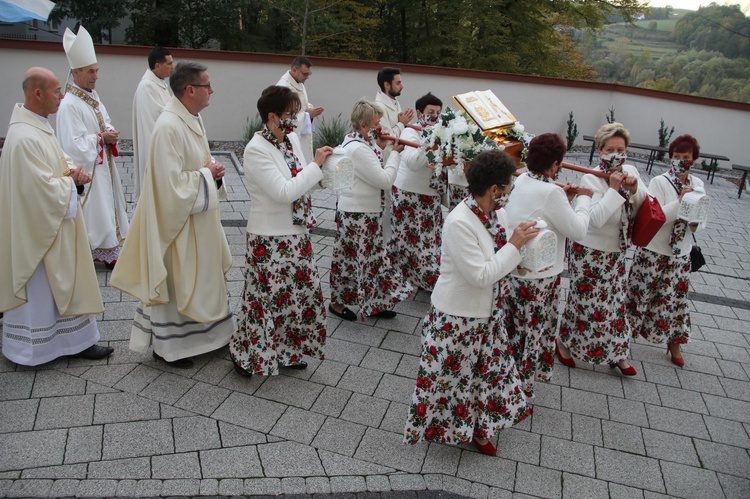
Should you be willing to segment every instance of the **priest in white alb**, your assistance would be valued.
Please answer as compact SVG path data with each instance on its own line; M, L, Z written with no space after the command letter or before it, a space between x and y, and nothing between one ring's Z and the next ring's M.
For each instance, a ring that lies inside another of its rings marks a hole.
M136 89L133 101L132 111L134 178L136 196L140 196L141 188L144 177L144 171L147 163L150 140L156 120L171 97L168 80L173 68L173 59L170 51L163 47L155 47L148 56L148 68L141 79Z
M293 61L291 65L291 69L284 74L277 83L277 85L291 88L299 97L301 105L300 110L297 115L298 128L297 132L303 147L304 160L303 164L309 164L313 159L313 131L312 120L324 112L324 107L316 107L309 103L305 83L309 79L312 74L312 64L310 60L303 56L298 56Z
M130 349L145 352L153 345L153 357L177 368L193 367L191 357L215 350L227 344L236 327L233 315L229 309L226 275L232 264L232 257L220 220L219 200L227 196L222 181L226 168L212 158L200 111L207 107L213 90L205 66L189 61L182 61L176 64L170 79L170 85L174 95L158 118L154 129L142 191L133 217L131 231L110 279L110 285L135 297L140 301L131 331Z
M105 263L110 269L118 259L121 243L127 235L129 225L124 194L114 158L119 155L117 144L119 133L112 125L106 109L95 90L99 69L91 35L81 25L77 35L66 28L63 38L63 45L70 65L73 82L66 85L65 94L57 116L58 136L64 151L79 165L92 175L92 181L83 194L82 207L87 228L89 243L95 261Z
M103 306L78 198L79 187L90 182L91 176L82 169L77 169L61 148L47 117L56 112L62 98L60 81L49 69L35 67L28 70L23 81L25 102L14 106L0 162L0 265L0 312L4 312L2 336L3 356L18 364L34 367L65 355L97 360L113 353L113 348L96 345L100 337L94 314L102 313Z

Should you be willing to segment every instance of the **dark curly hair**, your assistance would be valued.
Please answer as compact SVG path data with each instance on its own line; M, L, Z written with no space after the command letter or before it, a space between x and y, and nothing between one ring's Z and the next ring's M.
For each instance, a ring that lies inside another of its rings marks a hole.
M544 133L533 138L528 147L526 163L529 171L540 174L544 173L552 167L553 163L562 161L567 150L564 142L560 135L555 133Z
M476 197L484 195L493 184L502 187L510 183L514 172L516 171L516 165L512 158L504 152L497 150L488 150L480 153L473 159L466 173L468 184L468 188L472 195Z
M700 156L700 147L696 139L687 133L676 138L669 146L669 157L671 158L676 151L681 153L688 152L692 152L692 157L694 161Z
M258 112L263 123L268 123L268 114L273 113L280 116L292 106L291 113L296 116L301 107L300 99L294 91L287 87L273 85L265 88L257 102Z

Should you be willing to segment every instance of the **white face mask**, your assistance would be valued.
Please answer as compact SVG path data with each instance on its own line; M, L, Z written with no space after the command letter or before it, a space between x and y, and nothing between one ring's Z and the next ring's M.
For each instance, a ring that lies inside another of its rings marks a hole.
M436 124L438 119L438 115L432 116L426 115L422 115L418 120L419 124L423 126L432 126Z
M687 160L671 159L671 165L674 171L678 175L689 171L693 163L693 160Z
M379 138L379 128L370 128L368 132L368 138L373 141L377 141Z
M627 158L627 153L608 153L610 154L605 154L600 157L600 165L604 170L608 171L612 171L618 169L623 165Z

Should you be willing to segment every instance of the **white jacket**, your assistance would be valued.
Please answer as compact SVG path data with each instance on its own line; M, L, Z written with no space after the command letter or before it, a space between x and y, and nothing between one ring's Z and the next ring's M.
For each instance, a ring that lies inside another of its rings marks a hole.
M581 185L593 189L590 213L590 219L587 234L582 238L575 239L579 244L601 251L612 252L620 250L619 235L622 229L621 215L626 200L615 190L609 188L608 181L590 174L585 174L582 178ZM629 201L632 206L632 217L636 214L647 194L647 189L635 167L626 163L621 169L626 173L637 178L638 184L637 191L629 197Z
M649 183L648 190L659 202L665 215L666 221L646 248L651 251L661 255L674 256L670 241L674 225L680 206L679 195L665 174L654 177ZM678 257L690 253L693 240L690 231L688 229L678 245ZM697 190L704 190L704 182L693 175L689 175L689 184ZM705 224L698 225L698 229L704 228Z
M338 209L345 212L362 213L378 213L382 212L381 203L381 190L389 192L397 174L400 161L400 153L393 151L388 156L384 167L382 167L378 158L367 143L361 140L346 137L343 143L344 148L354 164L354 181L352 187L341 191L338 198Z
M398 115L402 110L400 103L395 99L391 98L382 91L378 91L375 98L375 102L380 105L383 115L380 121L380 125L383 132L398 138L405 128L404 124L400 123L398 119Z
M397 175L394 186L402 190L414 193L433 196L437 196L438 192L429 186L434 170L427 167L428 161L424 148L415 148L406 146L401 154L401 159ZM412 128L407 128L400 134L402 139L419 143L420 141L420 133Z
M290 235L307 233L307 228L303 225L293 225L292 203L313 188L323 179L322 169L313 161L306 166L293 178L282 153L272 144L261 136L261 132L257 132L246 146L244 153L245 180L251 203L247 226L247 233L266 236ZM303 161L302 147L296 133L288 134L294 153L299 160Z
M515 184L506 207L509 223L511 230L518 226L522 222L536 220L540 218L547 223L547 228L555 232L557 236L557 256L555 266L543 272L536 273L530 271L523 276L518 275L517 270L513 271L513 276L524 279L540 279L560 274L564 268L566 237L574 240L584 238L589 225L591 198L587 196L576 197L572 206L562 188L552 183L543 182L530 177L525 173L516 179Z
M507 243L495 254L493 238L479 219L463 201L447 217L443 229L442 238L440 275L431 297L432 305L442 312L455 316L477 318L487 318L491 316L495 305L494 285L502 278L511 272L521 261L520 253L514 245ZM498 213L503 227L508 227L507 213L501 209Z

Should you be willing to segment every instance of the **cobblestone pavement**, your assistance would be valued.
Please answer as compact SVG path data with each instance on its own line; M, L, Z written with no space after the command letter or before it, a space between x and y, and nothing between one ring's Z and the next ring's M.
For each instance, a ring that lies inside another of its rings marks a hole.
M653 498L657 497L750 498L750 253L750 193L738 200L736 187L720 176L708 188L712 201L709 227L697 235L709 264L691 278L692 341L685 349L685 368L672 366L663 348L636 341L631 352L638 375L628 380L606 367L555 368L553 384L538 384L533 417L497 436L498 457L481 456L473 448L433 444L403 445L402 433L420 353L420 322L428 310L429 295L422 292L397 306L398 318L351 323L329 318L326 361L311 360L306 371L286 371L277 377L243 379L233 371L227 348L198 358L193 370L175 370L127 347L136 302L108 285L109 272L97 268L106 310L99 318L103 342L116 348L109 360L94 361L61 359L35 369L20 367L0 358L0 496L138 496L255 495L356 493L356 497L488 497ZM247 193L237 169L229 167L226 179L230 197L220 211L235 262L229 276L232 307L236 307L243 287L244 222L249 206ZM333 242L335 196L320 190L313 199L318 222L313 239L322 281L327 282ZM130 157L119 162L128 198L133 193ZM216 155L230 167L229 157Z

